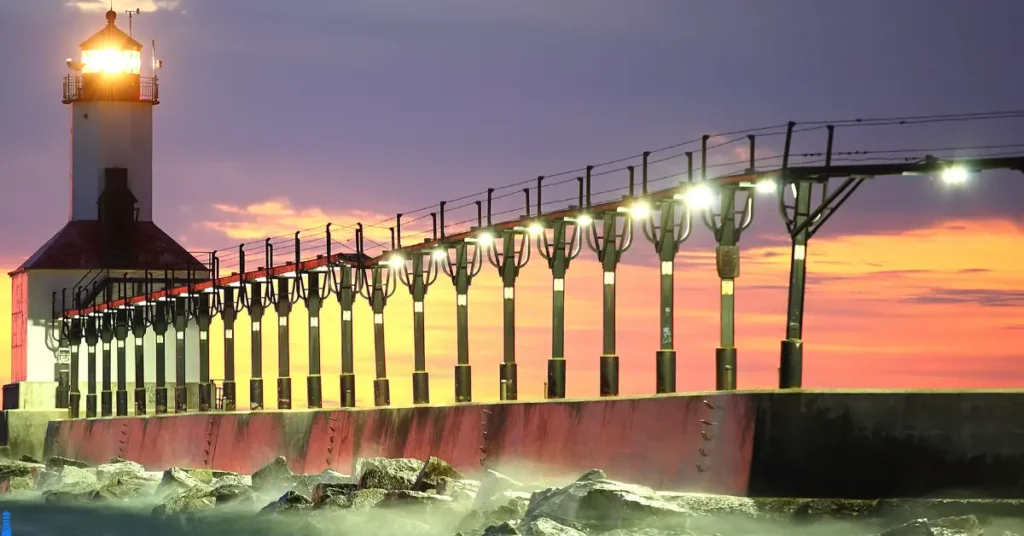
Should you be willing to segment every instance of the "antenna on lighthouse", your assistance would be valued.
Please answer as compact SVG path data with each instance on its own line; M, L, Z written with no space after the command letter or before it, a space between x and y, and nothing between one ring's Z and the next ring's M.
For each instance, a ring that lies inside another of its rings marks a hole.
M141 10L138 8L135 10L127 10L124 12L128 15L129 21L129 36L132 37L132 22L133 16L141 14ZM113 4L113 2L110 3Z
M152 67L154 76L155 78L157 69L162 68L163 61L157 59L156 46L155 40L151 40Z

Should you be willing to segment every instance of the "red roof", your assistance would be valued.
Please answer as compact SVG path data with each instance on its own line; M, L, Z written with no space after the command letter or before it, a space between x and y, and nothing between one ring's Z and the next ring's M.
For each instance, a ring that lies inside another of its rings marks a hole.
M69 222L16 270L12 274L25 270L44 269L63 269L162 270L166 269L181 270L206 270L207 268L153 222L135 221L132 229L119 232L113 244L110 236L98 220L78 220Z

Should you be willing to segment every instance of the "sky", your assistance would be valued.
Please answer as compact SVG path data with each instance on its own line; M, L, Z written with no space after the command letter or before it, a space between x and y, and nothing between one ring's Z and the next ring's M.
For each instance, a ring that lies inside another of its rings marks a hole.
M823 2L811 0L680 2L670 0L559 2L528 0L513 2L382 0L356 2L235 0L116 0L115 10L140 9L133 32L147 46L155 38L161 60L161 103L155 110L155 221L189 250L212 250L326 224L371 223L485 189L656 149L708 134L714 143L733 139L724 132L794 122L1021 109L1024 78L1015 68L1024 38L1017 28L1024 6L1016 0ZM1024 226L1024 178L1019 173L993 172L974 177L967 188L952 190L924 177L887 177L868 181L810 242L805 330L805 387L1015 387L1024 380ZM0 229L0 268L13 269L62 226L67 217L69 151L66 108L60 101L60 80L78 43L102 27L105 1L0 0L0 42L11 52L0 57L5 79L0 122ZM772 198L758 198L753 226L742 236L743 264L737 287L739 387L773 387L785 323L788 241ZM698 222L676 261L676 316L680 390L711 389L719 313L711 234ZM652 393L654 354L658 344L656 258L637 227L636 241L620 266L618 332L623 394ZM836 151L966 147L1024 143L1024 120L836 129ZM567 277L569 396L596 396L600 332L600 271L593 253L585 249ZM521 397L541 397L550 347L550 273L535 258L519 278L518 345ZM470 292L475 397L496 398L501 336L500 291L495 269L487 265ZM455 311L452 286L441 280L428 294L427 348L435 401L451 398ZM411 400L411 299L400 288L387 308L389 374L396 404ZM360 402L371 400L372 346L370 310L362 302L356 312ZM337 331L324 329L324 374L338 373ZM740 142L711 152L711 165L746 160L746 144ZM304 397L303 332L292 341L297 398ZM824 132L798 133L793 149L799 153L824 151ZM0 322L0 379L8 375L9 322ZM595 191L625 187L622 171L595 178ZM757 156L778 156L781 136L758 139ZM652 177L685 171L685 159L660 163ZM0 318L9 318L10 284L0 280ZM507 197L494 209L515 215L519 197ZM337 325L337 304L331 299L322 325ZM573 197L572 182L544 198ZM367 231L370 239L387 240L384 228ZM412 232L425 231L426 219L406 225ZM336 382L327 381L327 397L337 400ZM470 206L448 221L473 218ZM271 351L264 370L275 370Z

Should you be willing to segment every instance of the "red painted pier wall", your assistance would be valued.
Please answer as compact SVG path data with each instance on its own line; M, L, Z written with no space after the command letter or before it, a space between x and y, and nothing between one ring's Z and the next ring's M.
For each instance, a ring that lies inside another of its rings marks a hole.
M533 467L575 476L591 468L602 468L613 478L665 489L697 489L742 495L748 488L755 409L748 397L714 394L589 400L525 402L377 409L238 412L52 421L47 430L46 453L101 463L115 456L135 461L157 471L173 465L251 473L279 455L285 456L294 472L315 473L329 468L348 474L356 457L439 457L468 473L482 467L527 469Z
M311 474L329 468L348 474L356 457L375 456L425 458L433 454L470 473L482 467L542 468L569 477L591 468L603 468L612 478L661 488L759 496L875 498L917 496L953 496L1024 497L1024 391L765 391L668 395L640 398L474 404L432 407L244 413L218 413L54 421L48 424L45 452L100 463L116 456L139 462L156 471L172 466L203 467L251 473L280 454L288 459L293 471Z

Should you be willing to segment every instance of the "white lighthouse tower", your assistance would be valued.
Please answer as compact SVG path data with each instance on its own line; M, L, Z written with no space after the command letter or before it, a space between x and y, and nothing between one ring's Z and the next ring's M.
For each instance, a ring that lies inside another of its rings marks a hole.
M199 278L208 276L207 268L153 223L153 112L160 99L156 60L149 76L143 76L142 45L115 25L116 12L108 11L104 28L81 44L80 60L66 60L71 73L64 77L62 102L70 108L71 144L69 222L12 274L12 383L4 387L4 409L52 410L67 407L67 393L57 394L58 378L67 378L68 356L59 352L60 340L53 318L53 308L73 307L73 289L82 289L83 308L128 288L136 292L151 273L161 282L166 272L181 282L188 276ZM155 354L154 340L151 330L139 348L129 334L126 374L134 390L134 350L145 348L147 357ZM187 382L197 382L198 337L190 333L186 337L196 348L188 348ZM84 342L78 360L80 392L86 395L87 362ZM146 361L146 384L155 380L155 365L150 357ZM97 394L104 383L102 367L96 365ZM173 378L174 355L168 356L168 378ZM117 378L116 363L111 366L110 374Z

